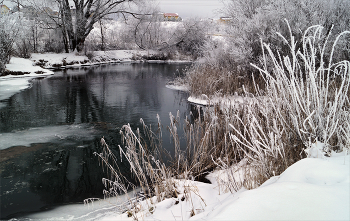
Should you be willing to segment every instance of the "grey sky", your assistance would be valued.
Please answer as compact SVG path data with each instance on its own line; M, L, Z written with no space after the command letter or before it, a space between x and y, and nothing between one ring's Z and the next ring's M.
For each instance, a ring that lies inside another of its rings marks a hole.
M195 17L208 18L214 18L222 16L216 12L217 10L223 8L224 6L222 2L223 0L155 0L158 4L162 12L168 12L177 13L183 18ZM13 7L14 4L7 0L3 2L10 7ZM225 2L229 0L224 0Z
M170 12L177 13L183 18L194 17L211 18L220 17L220 15L216 11L224 7L222 0L157 0L161 11L164 12Z

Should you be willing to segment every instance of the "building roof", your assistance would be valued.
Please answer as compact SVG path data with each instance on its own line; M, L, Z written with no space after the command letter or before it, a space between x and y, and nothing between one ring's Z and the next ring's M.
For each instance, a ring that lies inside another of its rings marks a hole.
M233 17L220 17L220 19L225 20L233 20Z
M5 5L0 5L1 14L5 14L6 12L6 14L10 12L10 8Z
M163 15L167 17L177 17L180 16L176 13L164 13Z

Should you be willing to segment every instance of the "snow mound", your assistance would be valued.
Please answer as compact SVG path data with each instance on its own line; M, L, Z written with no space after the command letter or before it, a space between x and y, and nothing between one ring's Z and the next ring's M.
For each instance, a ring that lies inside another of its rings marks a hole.
M43 66L50 68L54 66L59 66L67 64L68 65L81 64L85 63L89 60L87 56L82 56L77 54L77 52L73 52L69 53L62 53L58 54L52 53L47 53L43 54L39 53L34 53L30 56L32 61L37 63L41 62Z
M53 72L42 68L38 66L34 66L32 61L28 59L13 57L12 57L9 63L9 64L6 65L6 70L13 72L29 72L29 74L22 75L18 76L13 76L13 75L1 77L3 79L14 77L24 77L22 76L29 77L35 77L48 75L52 75L54 73ZM42 74L36 74L36 72L42 72Z
M188 86L186 85L173 85L169 84L165 86L167 87L166 88L173 90L185 91L189 91Z
M224 206L208 215L206 219L211 220L309 220L350 220L350 198L349 200L350 188L349 170L350 155L321 159L315 159L309 158L301 160L290 167L278 177L274 177L269 180L259 188L241 193L229 200L228 205Z
M216 182L209 184L192 181L180 180L177 181L178 198L174 198L166 199L162 202L153 204L156 199L151 199L147 203L143 202L139 207L142 212L136 213L139 220L350 220L350 155L337 154L339 155L323 159L317 158L307 158L300 161L291 166L282 174L271 178L258 188L253 190L246 190L243 188L235 193L220 193L220 188ZM133 220L133 217L128 217L126 213L122 214L112 214L108 213L96 220ZM216 173L210 176L222 176L222 173Z

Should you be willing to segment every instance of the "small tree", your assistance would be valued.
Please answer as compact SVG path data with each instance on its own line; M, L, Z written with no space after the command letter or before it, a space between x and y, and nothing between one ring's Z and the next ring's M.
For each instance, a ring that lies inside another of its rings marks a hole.
M0 30L0 46L1 44L0 51L0 76L1 76L5 69L5 65L10 62L12 47L13 42L12 41L4 30Z
M0 75L4 74L5 69L5 65L8 64L14 51L14 44L19 34L20 30L20 22L17 16L12 14L0 14L0 46L1 44L0 51Z

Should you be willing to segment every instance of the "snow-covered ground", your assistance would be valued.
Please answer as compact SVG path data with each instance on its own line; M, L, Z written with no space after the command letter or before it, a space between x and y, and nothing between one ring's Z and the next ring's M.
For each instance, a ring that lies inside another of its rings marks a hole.
M116 50L112 51L100 51L92 52L93 57L93 61L89 60L88 56L80 55L76 52L55 54L56 53L47 53L43 54L39 53L32 53L31 60L37 64L43 65L46 68L72 68L76 67L93 65L101 63L110 62L131 62L134 55L137 54L147 53L142 51L130 50Z
M310 158L303 159L291 166L279 176L272 177L258 188L251 190L241 189L236 193L227 192L223 186L219 186L217 181L225 175L224 171L215 171L207 176L211 184L187 180L175 180L178 194L177 198L166 199L159 203L155 203L155 198L141 203L138 207L139 211L136 215L139 220L350 220L350 156L343 153L333 153L332 157ZM36 219L63 220L134 220L126 213L120 214L120 210L116 209L118 204L107 203L111 201L102 201L96 206L90 205L90 207L79 205L64 206L48 212L33 215L29 218Z
M33 66L33 62L27 59L12 57L9 64L5 65L7 70L14 73L19 72L24 72L27 74L19 75L8 75L0 77L0 108L5 106L1 101L9 98L20 91L28 88L31 86L30 82L33 78L47 76L54 74L52 71L42 68L38 66Z
M178 198L167 199L153 206L154 210L153 214L149 212L149 209L142 213L139 213L140 220L251 220L350 220L350 155L346 155L342 153L329 158L307 158L300 161L291 166L282 174L271 178L258 188L253 190L248 190L242 189L236 193L222 193L217 183L215 173L209 176L213 184L208 184L192 181L178 181L178 189L180 193ZM127 214L117 215L109 215L100 220L127 220ZM190 195L192 199L188 197L182 202L181 198L186 195ZM187 188L187 194L183 193L184 188ZM192 208L195 215L191 217ZM144 202L145 209L147 207Z
M250 102L256 98L249 97L245 96L233 95L226 95L224 96L216 95L208 97L207 95L203 94L200 96L189 96L187 100L191 103L199 105L206 106L219 105L222 109L227 108L233 108L246 103ZM189 91L189 86L187 85L176 84L176 82L174 82L171 84L166 85L166 87L173 90L188 91ZM261 97L258 99L263 99L265 98Z
M43 54L37 53L33 53L31 59L35 64L40 65L46 68L72 68L76 67L96 65L100 64L120 62L120 63L129 62L137 62L144 61L141 56L148 56L157 55L159 52L151 50L147 51L143 50L110 50L108 51L97 51L91 52L91 61L86 55L80 55L76 52L56 54L52 53L47 53ZM192 61L186 60L171 60L163 61L153 60L149 60L145 62L154 63L187 63Z
M79 55L79 54L75 52L70 52L72 53L58 53L60 54L52 53L43 53L45 54L37 53L32 53L31 56L30 60L37 64L42 63L40 64L46 68L58 67L63 66L80 66L85 63L89 62L89 60L87 56L83 55Z

